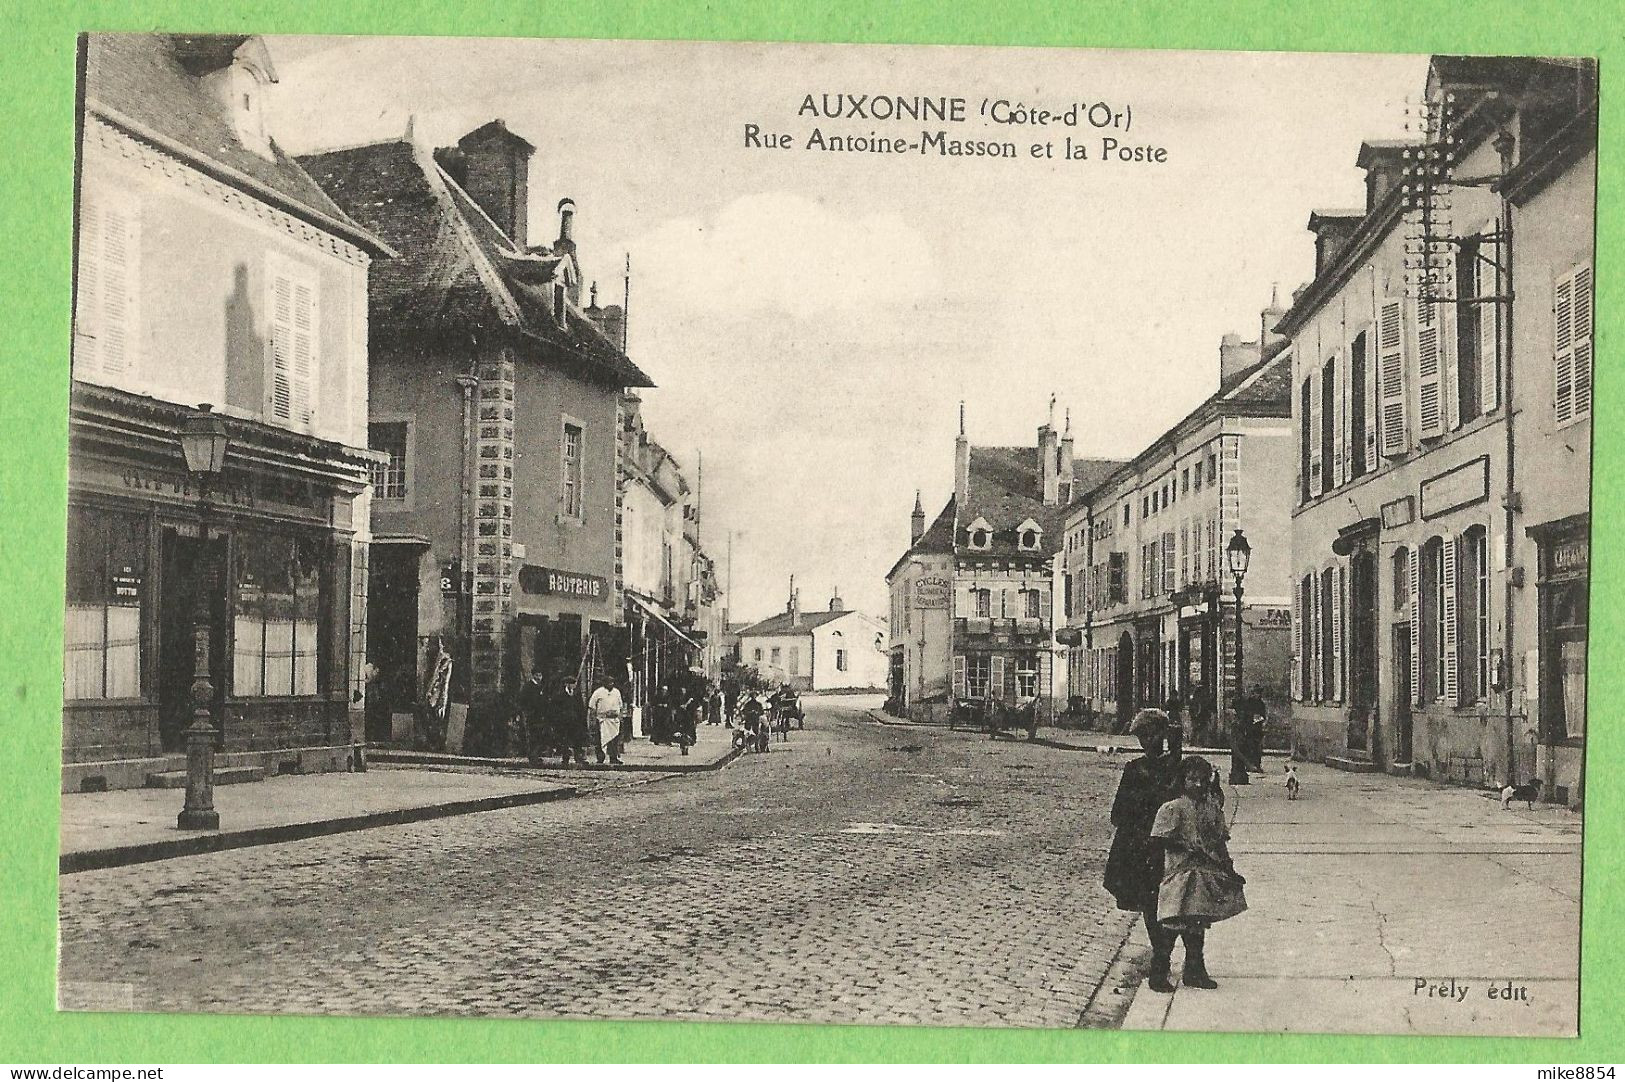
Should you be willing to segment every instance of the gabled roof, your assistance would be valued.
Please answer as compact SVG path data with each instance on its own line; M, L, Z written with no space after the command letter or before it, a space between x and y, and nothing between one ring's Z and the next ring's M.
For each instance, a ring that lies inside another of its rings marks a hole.
M579 308L567 303L562 327L553 314L552 288L564 257L518 249L425 149L404 138L308 155L299 160L345 210L379 234L401 253L399 258L372 274L369 305L375 334L388 331L455 328L504 329L542 343L582 365L592 377L623 387L651 387L653 382Z
M955 552L980 556L1034 556L1035 550L1019 547L1018 528L1029 519L1039 524L1043 534L1036 555L1049 556L1060 544L1067 507L1043 503L1043 484L1037 447L971 447L966 506L958 511L958 521L966 525L978 518L985 519L993 529L992 545L984 549L970 549L964 536L950 537ZM1123 465L1120 460L1094 459L1074 459L1073 491L1097 483L1097 478Z
M236 36L174 36L152 33L98 33L85 35L85 109L140 140L177 156L202 171L380 256L392 254L387 246L343 211L299 164L271 142L270 158L245 147L217 101L201 86L195 71L211 70L228 62L247 38Z
M831 611L814 611L801 613L799 623L792 625L790 613L785 612L748 626L742 629L737 633L741 638L755 636L811 634L813 628L850 614L851 610Z

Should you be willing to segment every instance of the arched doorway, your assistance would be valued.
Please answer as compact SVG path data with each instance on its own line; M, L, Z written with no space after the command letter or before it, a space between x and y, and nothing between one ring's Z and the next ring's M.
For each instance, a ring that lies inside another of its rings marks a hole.
M1117 652L1116 695L1117 719L1117 732L1125 731L1136 709L1135 660L1135 645L1131 634L1125 630L1120 637Z

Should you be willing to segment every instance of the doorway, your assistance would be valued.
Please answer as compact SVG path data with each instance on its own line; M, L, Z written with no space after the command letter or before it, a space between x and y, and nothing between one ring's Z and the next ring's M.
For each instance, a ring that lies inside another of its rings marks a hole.
M392 713L412 711L419 700L418 600L420 549L412 545L374 544L369 571L367 626L368 661L375 674L367 691L365 709L367 742L384 744L392 738Z
M218 747L224 743L226 674L224 651L225 597L219 586L225 555L225 539L212 537L208 542L169 527L162 534L161 588L158 617L160 629L158 691L160 746L166 754L185 750L184 732L193 720L192 685L196 675L196 640L194 628L198 604L206 602L208 608L210 675L214 695L210 705Z
M1373 745L1374 722L1376 713L1377 663L1378 604L1376 586L1376 557L1369 549L1360 549L1353 555L1349 570L1350 634L1348 668L1350 706L1346 739L1350 752L1365 752L1375 760L1378 752Z
M1395 745L1392 751L1394 761L1400 763L1414 763L1412 747L1412 649L1409 623L1396 623L1393 628L1393 660L1395 677L1394 716Z
M1120 637L1117 652L1116 693L1117 731L1124 732L1136 708L1134 641L1126 630Z

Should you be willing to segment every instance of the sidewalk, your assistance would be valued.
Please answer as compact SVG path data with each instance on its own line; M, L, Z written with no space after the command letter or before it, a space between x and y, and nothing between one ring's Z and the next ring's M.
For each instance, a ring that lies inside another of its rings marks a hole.
M448 816L534 804L575 796L576 786L538 777L525 759L496 759L378 750L367 757L378 768L364 773L330 773L274 777L262 782L217 786L213 797L223 828L217 832L182 832L174 822L184 802L184 789L135 789L63 796L58 872L64 874ZM634 741L623 753L623 766L573 768L583 778L628 772L675 774L717 769L733 759L730 729L702 725L688 757L674 747L655 747L646 740ZM550 774L562 773L552 757Z
M633 739L622 751L622 766L589 762L584 771L616 771L682 773L714 770L732 760L735 754L732 744L733 731L721 725L699 725L696 730L697 743L684 756L676 745L658 747L645 738ZM425 766L444 766L527 769L532 767L525 757L482 757L433 752L369 748L368 763ZM548 754L545 765L554 771L559 768L558 755ZM589 761L594 757L589 749Z
M575 795L575 787L532 777L402 769L383 769L361 773L331 773L274 777L265 781L216 787L213 802L222 822L220 831L180 831L175 820L184 803L184 789L134 789L62 796L59 871L63 874L461 814L541 803Z
M1139 986L1122 1028L1212 1031L1573 1036L1577 1034L1581 817L1565 808L1541 804L1504 811L1491 794L1408 779L1345 773L1314 765L1299 765L1302 797L1290 803L1278 773L1226 791L1227 811L1235 811L1230 850L1245 877L1249 911L1213 927L1206 946L1208 969L1221 986L1215 992L1181 987L1169 997ZM1143 963L1150 953L1143 927L1137 926L1124 949Z

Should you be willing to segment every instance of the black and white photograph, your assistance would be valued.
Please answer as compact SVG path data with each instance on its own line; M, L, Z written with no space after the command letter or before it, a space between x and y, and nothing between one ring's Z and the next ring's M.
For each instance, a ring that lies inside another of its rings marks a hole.
M1592 58L182 33L80 36L68 432L57 1001L60 1011L621 1020L1328 1034L1577 1037L1579 1024L1591 504L1598 67Z

